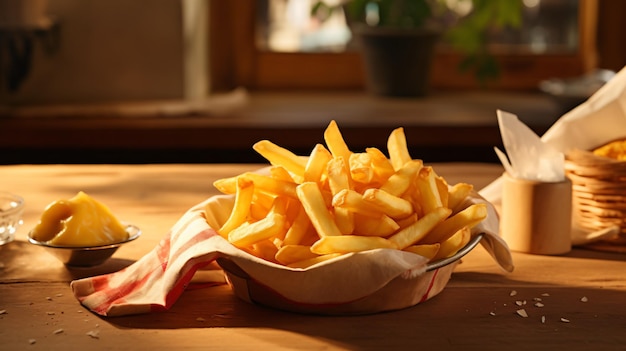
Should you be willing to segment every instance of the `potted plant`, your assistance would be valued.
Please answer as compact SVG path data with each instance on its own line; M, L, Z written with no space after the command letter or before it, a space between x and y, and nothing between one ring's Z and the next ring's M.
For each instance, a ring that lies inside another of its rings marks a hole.
M447 7L445 0L348 0L336 5L329 5L323 0L315 2L312 10L314 15L323 20L333 12L342 9L355 40L362 52L368 90L378 95L397 96L425 96L429 91L430 69L436 45L443 40L462 52L464 56L460 69L473 70L477 79L483 82L498 76L497 64L486 49L488 31L507 26L518 26L521 22L522 0L461 0L457 2L471 5L471 11L466 14L460 14Z

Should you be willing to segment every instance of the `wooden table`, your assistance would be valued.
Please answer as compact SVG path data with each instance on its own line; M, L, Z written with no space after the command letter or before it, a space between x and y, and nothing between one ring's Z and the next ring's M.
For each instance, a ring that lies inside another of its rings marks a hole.
M445 290L433 299L414 307L394 312L354 317L304 315L280 311L246 303L236 298L225 285L186 291L170 310L160 313L109 318L98 317L82 307L72 295L69 284L72 279L116 271L130 264L151 250L181 214L193 205L216 193L212 186L212 180L257 168L257 165L21 165L0 167L0 182L2 189L23 195L27 203L23 224L14 242L0 247L0 347L4 350L106 350L231 350L386 350L391 349L458 350L609 350L624 349L626 342L626 255L578 249L564 256L538 256L514 253L516 268L513 273L504 273L480 246L472 251L457 268ZM123 247L104 265L91 269L68 269L47 253L26 241L27 232L36 222L47 204L58 199L71 197L81 189L107 205L122 219L137 224L145 232L141 238ZM436 170L451 182L466 181L481 189L503 171L498 165L476 164L436 164ZM529 313L527 318L520 317L515 311L522 307ZM97 332L98 339L88 336L88 332ZM537 299L541 299L542 307L536 307Z

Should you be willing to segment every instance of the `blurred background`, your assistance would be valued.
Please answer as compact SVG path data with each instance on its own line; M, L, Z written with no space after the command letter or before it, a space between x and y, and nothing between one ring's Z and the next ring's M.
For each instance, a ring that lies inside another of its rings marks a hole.
M496 77L482 82L473 71L460 69L466 57L460 48L442 40L437 42L428 71L428 92L419 96L382 96L371 91L359 42L340 0L325 0L323 12L313 13L317 0L0 0L0 163L37 163L256 162L261 160L250 150L253 142L264 137L305 154L321 139L321 132L330 119L336 119L354 148L382 145L391 128L404 126L415 157L435 161L496 161L492 148L500 143L494 110L501 108L517 114L538 133L542 133L566 111L583 101L626 62L626 50L620 37L626 28L622 16L626 11L626 2L618 0L520 0L519 24L513 28L492 28L484 32L487 53L497 69ZM439 0L438 21L450 27L479 8L480 0ZM565 83L577 79L585 84L570 96L558 96L560 92L541 90L547 81ZM373 1L367 9L368 25L380 20L384 2ZM405 72L411 71L411 64L396 64Z

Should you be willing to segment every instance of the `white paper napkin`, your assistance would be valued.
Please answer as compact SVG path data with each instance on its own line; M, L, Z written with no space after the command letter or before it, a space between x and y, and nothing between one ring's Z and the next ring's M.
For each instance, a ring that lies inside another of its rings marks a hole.
M564 180L565 176L564 167L564 154L548 144L542 141L538 135L522 122L514 114L498 110L497 115L504 146L509 159L507 159L503 152L496 147L495 150L506 170L512 177L516 178L541 181L546 182L558 182Z

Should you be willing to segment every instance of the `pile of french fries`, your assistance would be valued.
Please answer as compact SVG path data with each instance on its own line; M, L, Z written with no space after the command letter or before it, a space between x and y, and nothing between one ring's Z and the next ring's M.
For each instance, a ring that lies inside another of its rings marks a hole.
M398 127L389 135L387 145L388 157L377 148L368 148L363 152L354 152L349 149L335 121L331 121L323 133L326 146L317 143L308 157L300 156L267 140L258 141L252 148L270 162L269 172L250 172L215 181L214 185L221 193L234 195L234 205L228 218L218 230L219 234L237 247L263 259L290 267L303 268L344 254L381 248L402 250L421 255L432 261L452 256L470 241L472 228L487 217L486 204L476 203L463 208L463 203L473 189L472 184L460 183L449 186L444 178L436 174L435 170L418 159L412 159L408 150L404 130Z

